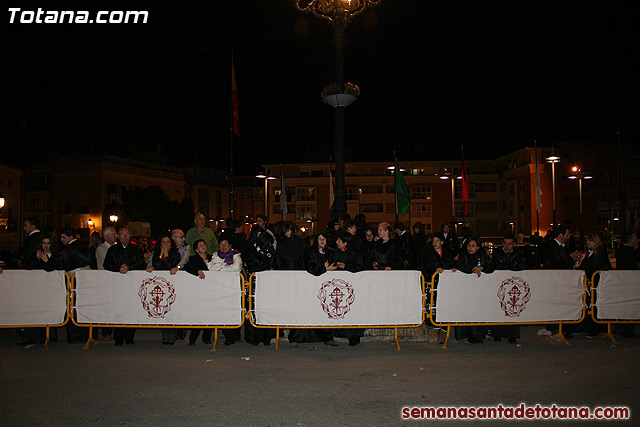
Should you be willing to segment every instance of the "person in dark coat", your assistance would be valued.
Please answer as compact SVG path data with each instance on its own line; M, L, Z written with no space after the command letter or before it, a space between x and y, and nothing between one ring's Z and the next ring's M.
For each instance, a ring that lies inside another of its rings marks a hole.
M599 234L593 233L587 237L587 247L588 251L580 263L578 268L585 271L586 278L590 280L593 275L596 271L604 271L611 270L612 268L604 242ZM604 331L604 325L596 324L589 314L576 326L579 331L587 333L587 337L592 338ZM590 300L590 293L587 298Z
M512 234L506 234L503 239L503 244L502 248L494 250L492 259L496 270L500 270L521 271L525 269L525 259L520 249L515 246L515 236ZM517 344L517 339L520 338L520 327L517 325L495 325L491 327L491 335L495 341L501 341L502 338L507 338L509 343Z
M190 256L189 260L183 269L192 275L197 276L201 279L205 278L204 271L208 271L208 262L212 260L212 255L208 254L208 250L206 242L203 238L195 240L193 246L195 254ZM201 329L192 329L189 338L189 345L195 345L195 344L200 333ZM204 329L202 336L202 340L204 344L211 344L212 329Z
M294 223L290 221L285 221L283 224L283 236L278 239L278 245L276 251L276 268L279 270L304 270L304 262L303 258L306 248L306 244L301 238L296 235L296 228Z
M364 263L360 254L356 250L349 247L352 237L349 233L344 232L339 234L336 240L336 248L333 253L332 261L335 266L337 271L348 271L354 273L365 270ZM344 328L333 330L333 335L338 337L347 338L349 341L349 346L355 346L359 344L361 339L364 335L365 329L359 328Z
M369 259L367 263L367 268L377 270L393 270L402 269L403 264L401 256L393 238L393 231L391 225L387 222L381 222L378 226L378 233L379 239L376 240L369 255Z
M26 264L27 260L39 247L40 241L42 237L42 233L39 229L40 223L38 219L34 217L29 217L24 222L23 227L26 237L22 244L22 248L20 253L19 264L23 268Z
M352 236L350 241L351 249L355 249L360 253L362 253L362 238L360 233L359 235L356 222L353 220L348 220L345 224L345 231Z
M479 278L482 273L488 274L492 273L495 269L493 262L481 245L479 238L475 236L470 236L466 239L466 243L459 254L459 258L457 262L457 268L452 269L453 272L457 269L467 274L476 274ZM488 326L465 326L463 327L456 327L455 333L456 339L460 339L467 338L468 342L473 343L482 343L488 331Z
M335 271L338 267L331 261L333 250L328 247L327 232L320 232L315 237L312 245L305 250L304 259L304 265L307 272L315 276L319 276L328 271ZM288 338L291 345L295 347L295 344L306 342L324 342L325 345L330 345L335 346L340 345L333 338L331 330L325 329L290 329Z
M254 226L251 230L245 252L242 255L246 270L249 275L259 272L273 270L275 257L275 251L273 247L274 240L271 234L265 231L260 227ZM271 339L276 337L276 329L272 328L255 328L250 322L246 321L244 329L246 342L258 346L261 342L266 346L270 345ZM248 304L249 295L247 295L247 308Z
M142 252L137 245L133 244L130 239L130 232L128 228L123 227L118 230L118 237L119 241L108 249L105 256L104 265L105 270L125 274L131 270L145 270L145 260ZM114 328L114 336L115 346L122 346L123 342L130 344L134 344L135 328Z
M616 251L616 270L636 270L640 269L636 256L638 249L638 237L636 232L624 232L620 237L620 245ZM634 324L630 323L617 325L613 332L617 333L621 333L623 337L632 338L639 338L634 332Z
M560 225L553 230L553 239L545 249L544 254L544 269L574 269L578 255L575 251L572 255L566 247L569 240L570 234L570 228Z
M57 270L72 271L81 268L88 267L91 263L89 249L80 245L76 238L76 231L72 228L66 228L61 231L60 240L63 245L59 253L54 259L54 264Z
M54 271L52 248L52 244L53 240L51 236L40 234L41 240L39 245L35 251L26 259L26 268L30 270ZM43 343L46 339L46 328L23 328L21 336L21 342L18 343L19 346L31 346L39 343ZM56 328L51 328L51 341L57 341L57 332Z
M369 260L371 259L374 245L375 245L377 232L371 227L367 226L368 227L364 230L361 247L361 254L366 265L369 269Z
M408 232L404 223L400 222L396 222L394 225L395 241L399 254L401 263L401 268L406 269L413 268L412 260L413 258L411 250L411 246L410 241L411 237L409 232Z
M424 277L428 283L436 272L441 273L444 271L455 267L455 261L445 245L443 233L435 232L432 238L431 245L423 247L418 258L419 259L418 266Z
M151 272L155 270L160 271L170 271L179 264L181 260L181 256L178 251L174 240L167 234L157 239L158 245L155 249L149 261L150 265L147 266L147 272ZM178 329L174 328L161 328L162 338L162 345L173 345L178 337ZM173 274L175 274L175 270L173 270Z
M460 243L451 223L446 222L441 225L441 231L444 237L444 243L445 247L451 255L455 258L458 254L460 250Z
M420 222L413 223L413 233L410 238L410 251L412 255L412 266L419 269L419 258L422 251L427 245L429 241L428 237L425 232L425 225Z

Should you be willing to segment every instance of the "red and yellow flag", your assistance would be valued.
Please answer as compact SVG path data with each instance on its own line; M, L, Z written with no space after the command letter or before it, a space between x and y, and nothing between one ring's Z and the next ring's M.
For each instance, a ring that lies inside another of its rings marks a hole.
M235 134L240 138L239 127L239 117L238 113L239 99L238 92L235 75L234 65L232 59L232 97L233 119L233 126Z

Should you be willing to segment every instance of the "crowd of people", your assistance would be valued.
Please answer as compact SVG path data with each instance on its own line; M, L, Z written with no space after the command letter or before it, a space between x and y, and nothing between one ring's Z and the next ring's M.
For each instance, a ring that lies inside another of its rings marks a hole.
M260 214L246 237L242 222L229 219L224 230L218 236L208 227L204 214L197 213L194 218L194 226L185 233L179 228L157 237L155 247L146 251L132 241L129 229L123 226L117 230L110 226L91 234L89 246L81 245L76 238L76 230L69 228L60 229L58 240L49 233L42 233L37 218L28 218L24 223L25 238L20 254L19 266L26 269L52 271L57 270L73 271L82 267L125 274L131 270L164 270L176 275L179 269L204 279L206 271L224 271L248 274L270 270L305 270L316 277L328 271L399 270L419 270L428 282L437 271L451 270L479 276L498 270L518 271L535 268L556 269L583 269L589 277L594 271L612 269L605 242L597 232L588 236L585 251L570 247L571 232L568 227L560 225L548 232L544 239L534 239L534 245L522 248L513 234L505 234L501 245L489 253L467 225L460 240L451 223L444 223L439 231L427 235L423 223L414 223L411 234L403 223L380 222L375 229L367 223L363 213L352 219L347 213L329 223L327 229L307 239L299 237L294 222L284 221L271 225L266 216ZM340 345L333 337L347 338L350 346L359 345L364 329L290 329L288 339L293 348L304 342L321 342L333 346ZM455 327L455 337L473 343L481 343L488 337L496 341L506 340L516 344L521 332L518 326L496 325ZM639 270L638 235L634 232L622 233L616 253L616 269ZM244 340L253 345L268 345L275 336L275 329L255 328L245 322ZM135 328L117 328L102 329L103 340L113 339L116 346L134 343ZM24 328L18 345L31 346L44 340L44 328ZM581 324L564 330L569 339L573 333L583 332L592 337L601 332L600 326L588 318ZM85 342L88 338L88 329L67 322L67 342ZM177 340L187 338L184 329L164 328L162 332L162 345L173 345ZM211 344L211 329L192 329L189 338L189 345L195 345L201 333L203 343ZM241 330L236 329L222 329L226 346L241 341ZM628 337L635 337L632 325L621 325L619 332ZM551 335L558 325L546 327ZM56 341L57 335L52 328L51 339Z

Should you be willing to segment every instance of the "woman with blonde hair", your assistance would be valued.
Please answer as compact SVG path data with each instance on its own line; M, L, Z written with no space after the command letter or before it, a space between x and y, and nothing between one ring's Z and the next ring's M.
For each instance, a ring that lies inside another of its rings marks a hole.
M368 269L381 270L390 270L401 269L402 265L402 262L399 250L396 246L393 229L390 223L386 222L381 222L378 226L378 233L379 239L374 243L367 264Z
M578 268L584 270L589 279L597 270L610 270L612 267L608 255L607 250L601 237L598 233L592 233L587 238L587 247L588 251Z

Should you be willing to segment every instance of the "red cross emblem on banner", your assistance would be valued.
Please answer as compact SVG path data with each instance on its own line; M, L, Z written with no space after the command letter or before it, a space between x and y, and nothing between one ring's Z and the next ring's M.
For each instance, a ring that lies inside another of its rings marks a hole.
M145 279L140 286L138 294L140 298L143 307L151 318L164 318L171 308L171 306L175 301L176 295L174 286L164 278L154 276L153 278Z
M497 293L500 303L501 308L507 317L519 317L524 310L531 297L531 291L529 286L521 277L513 277L503 281Z
M338 278L323 283L320 289L317 297L320 300L323 311L327 314L330 319L342 319L349 311L351 306L355 300L355 295L353 287L347 282Z

